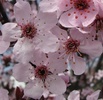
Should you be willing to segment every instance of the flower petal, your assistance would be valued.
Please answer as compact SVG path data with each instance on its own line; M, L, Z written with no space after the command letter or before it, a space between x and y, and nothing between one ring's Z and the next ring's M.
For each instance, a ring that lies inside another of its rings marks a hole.
M57 2L56 0L51 0L53 1L49 0L42 0L39 5L40 6L40 10L44 12L53 12L57 10L58 9Z
M40 99L41 95L42 97L43 91L44 89L39 85L41 84L37 84L33 82L29 82L25 88L24 91L24 95L30 97L34 99Z
M78 29L74 28L72 29L71 29L70 33L71 37L75 40L77 40L81 42L82 41L84 41L84 34L79 31Z
M9 47L10 43L10 42L3 41L1 36L0 39L0 54L4 53Z
M99 95L100 91L101 90L98 90L93 93L87 96L87 100L98 100Z
M37 15L36 19L35 20L35 24L37 28L39 31L42 30L49 30L53 28L57 23L57 19L55 11L54 13L47 13L39 12Z
M73 8L71 9L70 9L62 14L60 18L60 21L58 22L60 22L62 26L69 27L69 28L74 27L81 26L81 21L82 21L79 17L78 21L75 17L76 17L76 14L73 13L75 12L79 13L78 12L74 10L74 8ZM67 20L64 20L65 19Z
M14 6L14 12L16 19L17 23L21 25L24 24L28 24L26 23L30 22L31 18L32 18L32 14L30 4L28 2L24 1L21 1L21 0L17 2Z
M72 28L73 27L77 27L75 26L70 23L69 24L68 17L69 12L66 12L62 14L60 18L59 22L62 26ZM73 17L73 16L72 15L72 17Z
M63 41L67 40L67 38L68 36L66 31L62 29L57 26L56 26L52 28L51 31L51 32L58 37L58 40L65 42Z
M52 72L55 74L61 73L66 70L68 62L67 63L67 59L68 55L65 53L65 49L61 46L60 47L57 51L52 53L48 53L47 56L49 60L48 61L47 66L51 66L49 68L51 71Z
M59 95L64 93L66 90L66 84L65 83L59 76L55 75L49 75L45 81L47 89L52 93L57 94Z
M13 75L16 79L17 81L24 82L28 82L30 79L34 74L32 73L33 69L33 68L30 64L26 64L18 63L20 64L16 64L13 69Z
M75 61L71 60L74 58L70 58L70 62L71 68L74 72L75 75L80 75L84 73L86 68L86 64L83 58L80 57L76 55L74 55L74 57Z
M80 100L80 95L79 91L75 90L71 92L68 97L68 100Z
M82 46L79 46L79 48L80 52L88 54L91 58L99 57L102 53L103 52L103 48L101 42L97 41L93 40L95 41L90 40L86 40L86 42L85 40L83 44L80 45Z
M58 50L59 46L59 41L57 37L50 32L48 32L44 31L44 33L43 31L44 35L40 35L37 37L35 37L35 42L34 40L35 46L36 51L38 49L43 52L45 53L54 52ZM41 32L41 34L42 34L42 33Z
M16 23L14 23L10 22L12 23L7 23L3 25L2 24L1 30L2 34L2 38L5 42L6 41L12 42L10 41L16 41L15 37L16 38L15 36L20 36L21 34L21 30L20 32L19 26L18 28Z

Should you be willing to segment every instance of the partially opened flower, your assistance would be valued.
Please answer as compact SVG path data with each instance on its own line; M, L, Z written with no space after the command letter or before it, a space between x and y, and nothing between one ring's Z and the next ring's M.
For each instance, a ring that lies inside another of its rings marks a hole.
M72 69L76 75L80 75L81 74L85 71L86 67L86 65L85 61L82 56L82 53L84 53L90 56L90 58L94 58L100 56L103 50L102 48L102 44L98 41L93 41L89 39L86 39L85 35L81 33L76 29L74 29L70 30L70 36L67 35L66 31L63 30L57 27L55 27L52 29L52 33L56 35L57 36L60 43L61 44L58 50L59 51L53 52L55 53L50 53L48 54L48 58L54 58L50 60L53 61L57 62L57 65L60 66L62 65L60 64L65 62L65 65L62 67L67 66L66 62L67 63L69 62L71 66ZM58 63L58 60L60 60L60 59L63 61Z

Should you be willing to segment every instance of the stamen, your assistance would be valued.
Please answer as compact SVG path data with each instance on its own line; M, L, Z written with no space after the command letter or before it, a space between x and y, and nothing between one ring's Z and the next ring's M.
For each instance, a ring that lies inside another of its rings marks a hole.
M49 72L46 66L42 65L43 66L37 66L35 69L35 76L38 78L42 79L42 81L44 81L49 73Z
M71 52L77 52L78 48L78 47L80 44L80 42L76 40L70 39L69 39L64 43L66 54L69 54Z
M79 10L84 10L88 8L89 6L88 2L86 1L88 0L74 0L74 7Z
M25 37L30 38L28 39L32 39L34 37L37 32L37 30L33 24L29 23L28 24L21 27L22 32L22 36Z

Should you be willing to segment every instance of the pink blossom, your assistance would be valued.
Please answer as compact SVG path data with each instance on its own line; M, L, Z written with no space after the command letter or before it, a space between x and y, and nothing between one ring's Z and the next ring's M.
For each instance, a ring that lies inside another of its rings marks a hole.
M81 74L85 71L86 67L86 65L85 61L82 57L82 56L81 52L89 55L91 57L89 58L94 58L100 56L103 50L102 49L102 44L100 42L96 41L92 41L88 39L86 39L85 35L84 35L81 33L76 29L72 29L70 32L70 35L72 36L68 36L66 32L66 31L63 30L58 28L59 27L56 27L52 29L52 33L56 35L58 38L61 44L58 50L59 51L57 51L53 53L49 53L48 56L50 58L54 58L50 60L53 61L57 62L58 67L59 66L61 66L61 64L62 63L65 63L64 67L65 66L67 66L68 60L70 64L72 69L76 75L80 75ZM58 60L60 60L61 58L62 62L60 63L60 61L58 64ZM77 54L78 52L78 56Z
M98 5L97 6L99 10L98 14L96 15L95 19L89 26L85 27L83 27L80 29L79 30L85 33L89 33L88 35L88 39L89 38L93 40L98 40L103 43L103 13L101 13L103 10L103 6L100 5L103 5L103 2L99 1L101 0L96 0L96 1Z
M36 98L34 99L40 98L43 94L43 93L45 90L45 88L52 93L59 95L60 94L64 93L66 90L66 85L62 78L57 75L59 73L65 70L65 67L61 69L60 70L60 66L58 69L55 63L54 61L54 63L48 60L47 55L45 54L37 55L40 53L38 52L34 53L35 57L33 58L31 62L35 64L34 69L31 65L33 64L27 63L23 64L21 63L17 64L13 69L13 75L18 81L27 82L29 83L27 84L25 89L24 90L25 95L29 97Z
M49 52L53 52L57 50L58 48L58 47L54 45L58 45L59 46L57 37L54 35L49 31L57 22L56 14L55 13L51 14L39 12L37 15L34 15L34 13L32 11L29 3L25 1L19 0L14 6L14 13L16 20L17 23L8 23L4 24L2 28L3 28L3 32L2 30L3 35L4 36L2 36L4 40L9 39L7 40L11 41L11 38L18 40L14 47L15 50L13 51L17 51L19 52L14 52L15 54L19 53L20 55L21 50L18 48L16 48L18 44L19 44L21 48L22 48L23 51L21 52L27 52L23 49L27 47L26 43L28 43L29 46L30 44L32 48L27 49L29 50L30 49L35 50L35 49L37 50L38 49L43 52L47 53ZM25 11L26 8L26 13ZM10 25L10 30L9 28ZM22 43L20 44L18 43Z
M98 11L97 7L95 6L97 5L95 5L93 0L71 0L73 1L69 0L65 0L65 3L64 0L62 0L61 4L60 5L61 10L65 11L61 16L60 21L59 21L63 26L68 27L68 25L69 23L71 27L73 26L75 27L83 25L85 27L92 23L94 21L96 14L97 16ZM68 23L67 21L68 19Z
M59 19L60 24L64 26L65 27L75 27L80 26L82 25L86 27L87 26L92 23L95 18L95 16L96 16L98 12L98 8L96 6L96 2L95 4L94 0L58 0L60 1L56 0L52 0L54 1L52 3L51 0L43 0L40 4L41 10L45 12L51 12L56 11L61 14L60 17L60 21Z

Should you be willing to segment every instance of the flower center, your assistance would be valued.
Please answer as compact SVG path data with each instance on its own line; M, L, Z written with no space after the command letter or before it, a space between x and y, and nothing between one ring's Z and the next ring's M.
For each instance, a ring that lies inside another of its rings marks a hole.
M103 29L103 17L101 17L98 15L97 15L95 20L94 21L92 25L93 27L95 24L96 30L97 33L98 31Z
M35 69L35 75L38 79L39 78L43 80L46 79L46 78L49 73L49 72L46 66L42 65L43 66L37 66Z
M37 30L34 26L33 24L29 23L28 24L21 27L22 31L22 36L24 37L28 37L26 38L32 39L35 35L37 31Z
M76 40L70 39L69 39L64 43L66 52L68 54L71 52L78 52L78 47L80 44L80 42Z
M88 8L89 6L88 2L86 1L88 0L74 0L74 7L79 10L84 10Z

